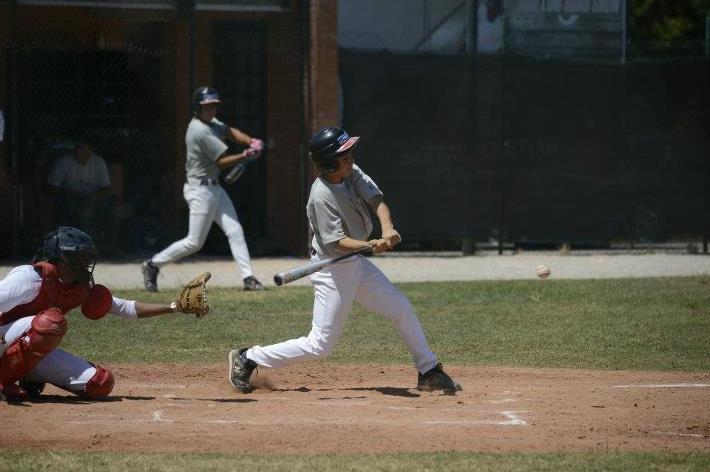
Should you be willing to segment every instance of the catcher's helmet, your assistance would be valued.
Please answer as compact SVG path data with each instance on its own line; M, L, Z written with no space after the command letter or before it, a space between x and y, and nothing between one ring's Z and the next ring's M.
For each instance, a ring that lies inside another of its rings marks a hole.
M51 232L45 236L42 244L32 262L46 261L53 263L64 263L69 269L76 280L81 283L93 282L93 272L98 254L97 250L92 239L89 235L78 229L70 227L61 226L56 230Z
M339 166L338 158L356 145L360 138L350 136L344 129L336 127L320 129L311 139L309 146L309 154L315 166L320 172L327 173L331 173L337 171Z
M192 100L193 110L196 113L199 109L201 105L213 103L221 103L218 92L213 88L205 86L202 86L194 91Z

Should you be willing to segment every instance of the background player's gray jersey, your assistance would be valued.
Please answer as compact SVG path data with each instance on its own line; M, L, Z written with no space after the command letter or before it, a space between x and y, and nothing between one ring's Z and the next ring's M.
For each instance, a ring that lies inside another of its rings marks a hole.
M208 125L197 118L193 118L190 123L186 132L185 143L186 141L186 177L189 178L201 179L205 177L216 179L219 177L220 170L216 164L216 160L223 155L228 148L224 141L228 131L228 127L223 123L215 118Z

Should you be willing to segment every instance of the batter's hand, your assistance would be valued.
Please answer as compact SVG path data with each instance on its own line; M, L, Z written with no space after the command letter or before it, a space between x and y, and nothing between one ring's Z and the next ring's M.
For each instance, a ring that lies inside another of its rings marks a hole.
M374 239L367 242L373 247L372 253L374 254L378 253L385 252L389 249L388 246L387 241L384 239Z
M401 236L394 228L387 230L383 231L382 238L386 241L388 249L392 249L396 245L401 242Z
M249 148L244 151L244 157L247 159L255 159L259 157L261 153L261 151L254 148Z
M261 140L257 138L252 138L249 143L249 147L253 149L255 149L260 152L264 149L264 142Z

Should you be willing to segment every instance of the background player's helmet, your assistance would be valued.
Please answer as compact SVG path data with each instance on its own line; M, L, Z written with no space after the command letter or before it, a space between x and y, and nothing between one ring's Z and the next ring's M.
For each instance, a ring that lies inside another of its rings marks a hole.
M313 163L318 171L325 173L331 173L337 171L339 166L338 158L356 145L360 138L350 136L344 129L336 127L320 129L311 139L309 146L309 153Z
M202 86L194 91L192 101L193 113L197 113L197 112L202 105L213 103L221 103L218 92L213 88L205 86Z
M32 262L46 261L53 263L64 263L78 282L83 283L93 282L93 272L98 254L97 250L91 237L79 229L62 226L46 235L41 246Z

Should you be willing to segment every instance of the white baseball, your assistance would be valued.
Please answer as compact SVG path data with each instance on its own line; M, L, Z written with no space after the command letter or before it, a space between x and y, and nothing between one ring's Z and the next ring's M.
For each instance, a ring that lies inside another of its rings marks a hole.
M541 265L537 267L536 272L538 277L543 279L549 277L551 273L551 271L549 267L545 265Z

